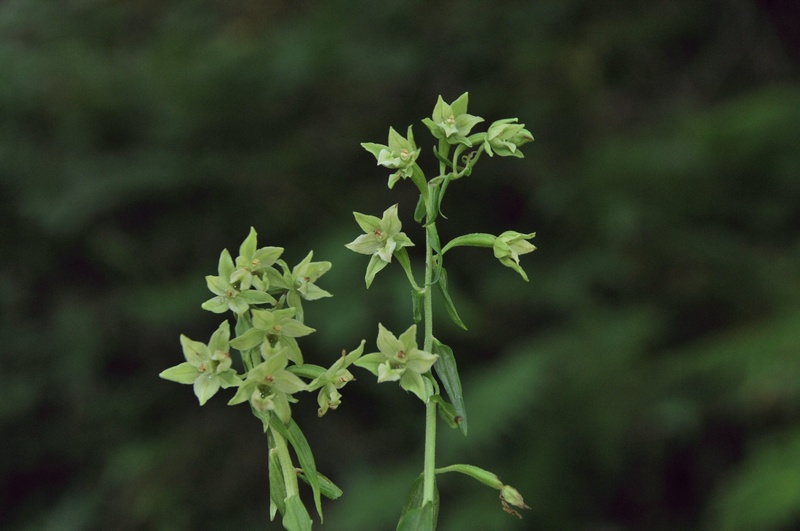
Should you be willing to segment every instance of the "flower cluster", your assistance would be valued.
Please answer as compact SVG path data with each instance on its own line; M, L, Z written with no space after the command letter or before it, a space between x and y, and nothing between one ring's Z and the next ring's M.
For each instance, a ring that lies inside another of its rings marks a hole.
M320 389L318 402L327 404L322 413L337 406L341 398L337 391L353 378L346 377L347 367L357 359L363 350L363 344L344 360L338 359L330 369L304 363L302 352L296 338L308 335L316 331L304 323L303 300L311 301L332 295L315 284L331 266L330 262L313 262L313 251L292 269L280 258L284 250L279 247L257 247L257 232L253 228L240 247L238 257L234 260L227 249L221 252L217 275L206 276L207 287L215 296L203 303L202 308L215 313L233 312L236 322L236 337L231 338L229 321L222 322L207 344L181 336L185 362L164 371L160 374L162 378L184 384L193 384L195 394L202 405L222 388L236 387L237 391L228 404L250 403L254 413L268 426L272 412L286 425L291 419L290 403L297 400L292 396L298 392ZM239 375L234 367L230 352L231 347L240 352L244 373ZM332 380L321 383L323 374L330 374ZM301 377L311 379L307 384Z

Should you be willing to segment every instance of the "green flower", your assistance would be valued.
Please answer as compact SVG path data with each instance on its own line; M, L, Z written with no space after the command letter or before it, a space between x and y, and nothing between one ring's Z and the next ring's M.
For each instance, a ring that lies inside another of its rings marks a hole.
M231 360L229 350L229 343L230 331L228 322L224 321L212 335L207 345L198 341L194 341L183 335L179 336L186 362L162 371L159 375L161 378L183 384L193 384L194 392L202 406L221 388L226 388L240 385L241 381L237 375L235 370L231 368Z
M307 326L294 318L296 311L295 307L278 310L255 309L251 311L253 328L249 329L230 342L231 346L241 351L245 351L260 346L262 357L267 360L280 347L285 348L288 359L299 365L303 364L302 354L295 338L305 336L312 333L316 330Z
M326 261L320 262L312 262L313 252L312 250L303 260L290 271L285 262L278 261L284 271L281 277L273 278L270 284L271 288L278 287L287 291L287 301L289 306L296 308L296 318L302 322L304 316L301 299L310 301L332 296L332 294L315 285L316 281L331 268L332 264Z
M280 257L284 249L279 247L264 247L257 250L257 232L251 227L249 235L240 246L239 254L235 262L235 269L231 274L229 280L231 284L238 282L240 290L246 290L255 285L258 290L265 291L269 287L268 283L264 283L263 273Z
M522 159L525 156L517 148L529 142L535 141L530 131L524 129L524 124L516 124L518 118L510 118L496 121L489 127L483 145L486 152L491 156L495 153L500 156L514 156Z
M444 139L448 144L462 144L468 147L472 147L472 142L468 137L471 130L476 124L482 122L483 118L467 114L468 98L468 93L464 93L450 105L446 104L440 95L433 111L432 119L426 118L422 120L430 130L434 137L440 140Z
M393 381L399 381L402 388L415 394L424 402L429 398L429 394L425 386L422 375L428 372L439 356L417 348L416 335L416 325L413 325L398 338L379 323L379 331L377 339L377 346L380 352L366 354L354 362L355 365L366 369L378 377L378 382Z
M206 275L207 288L217 296L208 300L200 306L204 309L216 313L222 313L229 309L239 315L247 311L251 305L270 303L275 304L275 299L264 290L268 287L259 280L255 281L260 277L252 277L250 280L256 289L237 287L232 279L236 270L232 259L227 249L221 252L218 267L218 276Z
M537 248L526 241L535 237L535 233L526 234L522 234L515 231L506 231L498 236L493 243L493 249L495 257L499 259L502 264L513 269L519 273L526 282L529 278L519 265L519 255L530 253Z
M402 225L398 216L398 206L394 205L383 212L382 220L372 216L354 212L355 219L365 233L345 246L355 252L362 254L372 255L368 265L365 279L367 288L371 285L375 275L390 263L394 252L400 248L414 246L405 233L401 232Z
M399 133L390 127L388 141L388 145L372 143L361 143L362 147L371 153L376 157L378 165L399 170L389 177L388 185L390 189L402 178L411 177L414 171L415 162L421 151L415 144L411 125L408 127L407 138L402 137Z
M279 349L275 354L249 371L244 382L239 388L235 396L227 404L233 405L247 401L259 412L274 411L283 423L288 423L291 417L290 402L295 402L291 395L299 391L307 390L307 385L296 375L285 369L289 359L284 349Z
M341 356L326 372L309 383L308 388L309 391L320 389L318 396L318 402L319 406L318 415L322 416L329 410L335 410L339 405L341 401L341 395L338 390L351 381L355 379L347 368L358 359L359 359L363 352L365 341L362 341L358 348L352 351L348 354L343 350Z

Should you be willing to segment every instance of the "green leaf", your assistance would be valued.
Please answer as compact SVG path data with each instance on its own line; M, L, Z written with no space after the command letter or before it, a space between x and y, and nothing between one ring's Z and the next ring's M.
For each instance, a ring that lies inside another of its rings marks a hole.
M459 426L463 434L467 436L467 418L461 384L454 355L451 348L434 338L432 345L433 353L440 356L434 364L434 368L446 391L455 410L456 416L454 420ZM462 418L458 420L459 415Z
M436 158L448 168L452 168L452 163L450 160L440 153L438 149L434 145L433 151Z
M274 447L269 449L269 483L270 489L271 511L270 520L274 519L275 514L271 507L273 507L283 515L287 512L285 504L286 492L283 473L279 458L277 454L277 450Z
M395 531L433 531L437 528L434 519L434 508L432 502L429 502L422 507L409 511L402 516Z
M437 285L444 298L445 307L451 319L456 325L465 330L468 329L461 319L448 292L448 284L446 271L442 266L438 280Z
M299 496L294 495L287 498L285 504L286 511L283 518L282 523L284 527L287 531L311 531L312 527L312 521L306 509Z
M441 185L440 191L437 195L437 203L436 208L440 215L445 219L447 218L441 211L441 205L447 189L452 179L452 177L449 173L444 179Z
M432 184L428 187L429 191L427 210L429 215L424 226L429 226L435 221L439 214L439 210L438 207L440 203L438 198L441 191L440 187Z
M441 419L452 429L457 429L464 418L456 413L454 406L448 402L440 395L433 394L435 395L431 395L430 399L437 404L437 411Z
M288 426L276 419L276 421L271 422L270 426L280 433L291 444L294 449L300 466L306 476L306 480L312 489L316 508L321 520L323 519L321 504L321 496L319 479L313 454L309 445L305 437L299 427L293 419L289 421Z
M434 498L433 503L428 503L423 507L424 476L421 473L415 480L406 498L406 501L402 510L400 520L397 527L397 531L405 530L412 531L428 529L432 530L435 529L438 517L439 501L439 494L438 489L434 484Z
M439 237L438 232L435 225L427 225L427 233L429 237L431 246L435 252L441 254L441 246Z
M413 288L411 292L412 298L412 305L413 319L415 323L421 322L423 315L424 292L421 292Z
M415 210L414 214L414 218L416 222L420 223L424 220L427 213L426 208L424 197L420 195Z

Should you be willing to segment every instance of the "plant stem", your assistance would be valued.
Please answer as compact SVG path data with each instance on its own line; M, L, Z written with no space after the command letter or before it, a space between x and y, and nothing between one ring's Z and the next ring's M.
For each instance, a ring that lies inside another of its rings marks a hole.
M423 504L434 501L435 481L435 465L436 421L437 414L435 402L429 399L426 404L426 422L423 477ZM426 252L425 289L423 303L425 331L424 344L424 350L430 353L433 343L432 283L433 275L433 258L432 239L436 230L435 226L432 222L426 229ZM427 219L432 219L432 210L429 205ZM426 381L426 386L430 387L430 382Z

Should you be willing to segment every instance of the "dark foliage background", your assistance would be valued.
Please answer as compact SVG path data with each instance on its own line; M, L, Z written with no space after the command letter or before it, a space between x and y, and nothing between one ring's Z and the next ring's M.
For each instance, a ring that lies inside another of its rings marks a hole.
M268 514L266 441L246 407L227 407L222 396L199 409L190 388L157 379L158 372L182 360L178 334L206 340L219 319L199 309L222 247L236 249L252 224L262 244L285 246L288 260L298 262L309 249L335 266L321 284L336 296L307 306L307 322L320 331L303 342L308 358L326 365L363 338L373 345L378 319L391 328L407 327L411 309L400 268L388 268L369 291L363 289L364 258L343 249L358 233L351 211L378 213L396 201L413 240L423 238L411 219L414 195L407 182L386 190L386 174L358 144L385 141L387 128L413 125L421 144L429 140L419 120L429 114L439 93L450 101L468 89L471 111L490 120L517 115L537 137L523 161L488 159L447 195L443 239L468 231L536 230L539 251L523 258L530 285L480 251L464 250L449 266L455 298L470 329L466 334L440 318L437 333L459 356L470 416L470 436L443 430L438 461L484 465L518 488L532 507L520 522L501 511L495 494L475 483L442 477L442 530L578 529L593 530L788 530L800 527L800 103L797 2L732 0L347 1L213 0L6 0L0 3L0 357L0 522L20 530L264 529ZM415 399L362 373L337 411L318 421L312 395L295 409L323 470L346 490L343 499L326 505L326 530L392 529L410 481L421 469L422 409Z

